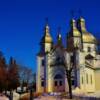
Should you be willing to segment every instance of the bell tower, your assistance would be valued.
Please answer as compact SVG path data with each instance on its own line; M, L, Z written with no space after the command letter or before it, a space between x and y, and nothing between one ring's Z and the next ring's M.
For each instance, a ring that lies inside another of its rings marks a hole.
M53 43L52 38L50 34L50 28L48 24L48 20L46 20L46 24L44 30L44 36L42 38L40 43L41 47L41 51L44 52L49 52L51 50L52 44Z
M87 52L87 54L91 54L91 55L95 56L96 52L97 44L96 38L94 37L92 33L88 32L87 28L86 27L85 19L82 17L80 17L77 21L77 26L79 30L81 33L82 41L83 51Z
M67 40L67 47L70 49L76 48L77 47L81 49L81 34L77 28L76 23L77 22L73 19L71 19L70 24L70 28L71 26L69 33L68 31Z

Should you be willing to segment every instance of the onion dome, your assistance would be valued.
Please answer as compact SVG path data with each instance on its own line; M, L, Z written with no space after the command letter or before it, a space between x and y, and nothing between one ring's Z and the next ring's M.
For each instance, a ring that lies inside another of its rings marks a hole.
M76 22L73 18L71 21L71 29L69 33L69 37L75 37L73 36L77 37L80 37L81 35L81 34L78 30L76 26Z
M90 33L86 30L85 23L85 19L81 17L80 18L78 21L78 28L82 34L82 39L83 43L96 43L96 38Z
M62 38L61 31L61 27L58 27L58 31L57 34L58 32L57 39L57 44L60 44L61 46L62 42Z
M50 30L48 24L45 26L44 35L42 38L41 43L52 43L52 37L50 35Z
M83 42L88 43L96 43L96 38L90 33L87 32L82 35L83 41Z

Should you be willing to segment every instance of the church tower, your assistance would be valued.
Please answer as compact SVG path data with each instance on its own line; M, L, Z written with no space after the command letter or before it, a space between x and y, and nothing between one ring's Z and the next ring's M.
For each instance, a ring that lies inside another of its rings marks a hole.
M50 29L48 24L47 21L44 29L44 34L41 40L40 45L40 50L37 56L37 67L38 65L37 69L37 73L36 77L37 75L36 82L37 82L36 87L37 92L40 93L46 91L46 72L47 68L46 63L46 57L45 57L47 52L50 52L52 47L52 38L50 34Z
M44 36L42 37L40 45L41 45L41 51L47 53L45 52L49 52L51 50L52 44L53 43L52 38L50 34L50 28L48 24L48 23L47 21L44 29Z
M77 22L73 19L71 19L70 25L71 27L69 32L67 36L67 46L69 49L73 49L77 47L81 49L81 34L77 28L76 23Z
M79 59L78 61L80 53L82 49L82 41L81 32L78 30L75 19L71 19L70 24L70 28L71 26L69 33L68 31L67 42L67 50L72 53L71 58L71 63L73 63L73 69L74 67L73 72L73 76L74 78L72 80L74 84L73 83L74 88L78 86L80 83L79 84L78 79L80 79L79 74L79 70L77 70L79 66Z
M78 29L81 33L82 37L82 41L83 51L87 52L87 54L92 54L90 55L95 56L96 52L96 47L97 49L96 42L96 38L91 34L93 33L88 32L86 28L85 21L85 19L81 17L80 17L77 22L77 25Z

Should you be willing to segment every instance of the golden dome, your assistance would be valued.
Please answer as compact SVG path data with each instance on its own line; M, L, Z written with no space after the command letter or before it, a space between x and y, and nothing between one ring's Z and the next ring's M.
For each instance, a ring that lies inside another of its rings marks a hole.
M48 24L45 26L45 29L44 32L45 30L44 35L42 38L42 41L40 42L45 43L52 43L52 37L51 37Z
M83 42L90 43L95 43L96 42L96 38L90 33L87 32L82 34Z
M78 18L78 27L80 31L82 34L82 36L83 42L88 43L96 43L96 39L92 34L87 31L85 23L85 19L81 17L80 18L79 20Z
M51 36L45 36L44 39L45 43L52 43L52 39Z
M52 40L51 36L43 36L41 40L41 43L52 43Z
M78 30L76 26L76 21L73 19L71 19L71 29L69 33L69 37L70 35L73 36L81 36L81 34Z
M73 36L81 36L81 34L77 29L73 29Z

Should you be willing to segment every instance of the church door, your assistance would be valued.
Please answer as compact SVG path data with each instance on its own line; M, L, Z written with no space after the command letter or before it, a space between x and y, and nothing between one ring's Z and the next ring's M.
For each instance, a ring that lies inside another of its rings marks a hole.
M64 92L65 90L65 86L64 79L60 74L56 74L58 75L55 75L54 80L54 92Z

